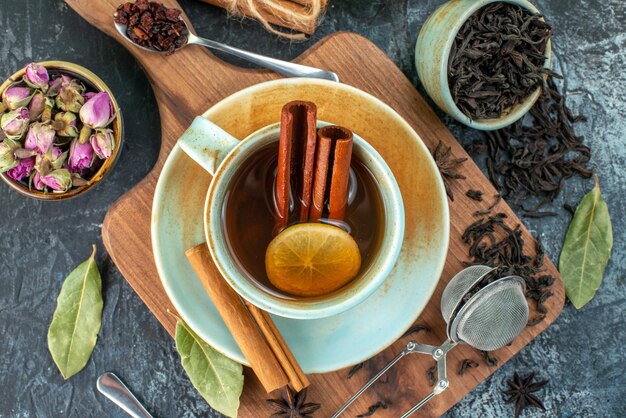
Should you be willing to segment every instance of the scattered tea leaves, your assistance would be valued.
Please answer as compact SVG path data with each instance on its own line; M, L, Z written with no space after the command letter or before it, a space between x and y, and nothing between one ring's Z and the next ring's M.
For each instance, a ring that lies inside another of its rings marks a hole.
M548 312L543 303L553 294L549 289L555 279L549 275L537 276L542 272L544 252L538 250L535 258L526 255L524 251L525 245L520 224L513 228L506 224L507 215L503 213L497 213L490 216L481 218L467 227L462 236L463 241L469 246L469 254L472 260L469 264L480 264L498 267L497 274L487 275L479 287L493 281L495 277L502 277L508 275L516 275L522 277L526 283L526 297L537 301L537 310L542 313Z
M482 202L483 198L483 191L471 189L466 192L466 196L476 201Z
M484 139L471 145L469 151L473 154L484 154L490 180L511 206L519 207L523 204L532 206L526 208L528 212L535 212L544 205L554 200L562 189L567 179L576 176L588 178L593 174L588 165L591 155L590 148L583 144L584 138L574 133L574 123L585 120L584 116L573 115L559 91L555 81L558 75L550 73L539 99L526 116L508 127L494 131L486 132Z
M389 408L388 404L381 401L379 401L369 407L366 413L358 414L356 418L363 418L368 417L373 415L380 409L385 410Z
M586 195L578 206L568 229L560 258L559 267L564 283L567 295L577 309L581 308L593 298L602 281L604 271L609 259L613 243L611 222L607 206L601 195L597 177L596 184L593 190Z
M464 359L462 362L457 374L461 376L468 370L466 369L475 368L479 366L479 364L478 363L470 359Z
M550 211L530 211L524 210L523 209L522 214L525 218L531 218L538 219L547 217L551 217L558 216L558 213Z
M571 205L567 203L565 203L564 205L563 203L563 208L572 216L574 215L576 208L575 208Z
M474 212L474 216L483 216L488 214L491 213L494 208L499 204L502 199L501 195L497 193L494 197L494 201L490 206L483 210L479 210Z
M95 260L96 248L94 244L90 258L82 263L71 272L65 280L57 300L57 305L48 332L48 347L53 359L65 380L69 378L84 368L92 353L96 343L101 321L103 304L101 291L102 287L101 278Z
M365 363L363 362L361 363L359 363L349 369L351 370L348 371L347 378L349 379L353 377L358 371L362 369Z
M416 333L423 332L429 332L432 330L427 325L415 324L409 328L402 336L401 338L404 338Z
M486 365L490 367L494 367L498 365L498 360L496 357L492 356L490 352L489 351L479 350L484 361Z
M435 162L440 171L442 177L446 192L451 201L454 201L454 197L450 187L450 181L457 179L465 179L466 177L458 172L462 165L468 158L456 158L451 151L451 147L446 147L441 140L432 153Z
M189 377L191 382L196 389L212 408L229 417L236 417L239 406L239 399L243 389L244 378L242 365L216 351L199 337L185 322L179 319L177 323L175 336L176 348L181 357L182 366Z
M436 377L437 365L435 364L427 370L427 377L429 386L434 386L437 380L436 381Z
M528 320L527 327L532 327L540 323L545 319L546 315L544 314L540 314L531 319Z

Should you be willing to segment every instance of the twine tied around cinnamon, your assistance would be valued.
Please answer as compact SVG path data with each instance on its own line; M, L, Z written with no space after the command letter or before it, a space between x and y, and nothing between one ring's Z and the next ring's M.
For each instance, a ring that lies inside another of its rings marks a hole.
M303 40L307 39L306 33L289 33L275 28L271 21L281 26L292 28L311 28L305 32L313 32L315 28L318 24L325 0L221 0L222 6L230 13L237 16L242 16L246 15L254 18L260 22L265 29L272 33L282 37L294 40Z

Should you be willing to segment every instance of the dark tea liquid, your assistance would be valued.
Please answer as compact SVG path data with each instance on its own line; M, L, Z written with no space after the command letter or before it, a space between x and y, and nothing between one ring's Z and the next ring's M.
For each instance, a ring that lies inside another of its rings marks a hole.
M276 212L274 198L275 177L277 169L278 151L278 143L274 142L258 151L242 164L239 172L234 176L226 196L222 216L222 221L229 250L244 275L257 286L274 295L286 298L297 298L279 291L270 282L265 271L265 252L272 239ZM350 191L348 205L344 222L328 221L347 230L357 242L362 258L360 274L368 269L382 239L385 213L381 197L374 177L358 158L353 154L351 166Z

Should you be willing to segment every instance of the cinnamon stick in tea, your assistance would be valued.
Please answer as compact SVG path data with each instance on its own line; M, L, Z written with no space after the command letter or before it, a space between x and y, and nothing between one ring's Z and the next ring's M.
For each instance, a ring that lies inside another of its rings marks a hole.
M267 313L250 304L245 304L239 296L226 282L215 265L205 242L186 251L187 257L236 342L263 386L268 393L285 386L290 383L297 392L310 384L286 344Z
M290 207L290 202L293 201L293 213L298 215L298 220L306 222L309 217L313 179L316 139L316 107L314 103L302 101L293 101L282 107L281 116L280 136L275 196L277 208L277 215L275 223L275 235L289 223Z
M340 220L344 219L348 198L349 176L353 142L353 135L351 131L339 126L325 126L318 131L316 154L316 163L313 190L313 196L309 219L312 221L316 221L324 217L330 219Z

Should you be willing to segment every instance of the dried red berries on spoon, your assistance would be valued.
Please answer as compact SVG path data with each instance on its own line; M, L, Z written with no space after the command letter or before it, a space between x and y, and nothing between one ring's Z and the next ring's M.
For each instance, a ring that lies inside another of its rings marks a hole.
M184 23L180 18L181 13L179 9L165 7L163 4L146 0L138 0L134 3L128 2L120 5L114 15L114 22L127 26L126 33L131 41L143 47L150 48L160 52L172 53L186 44L188 37L188 31Z

